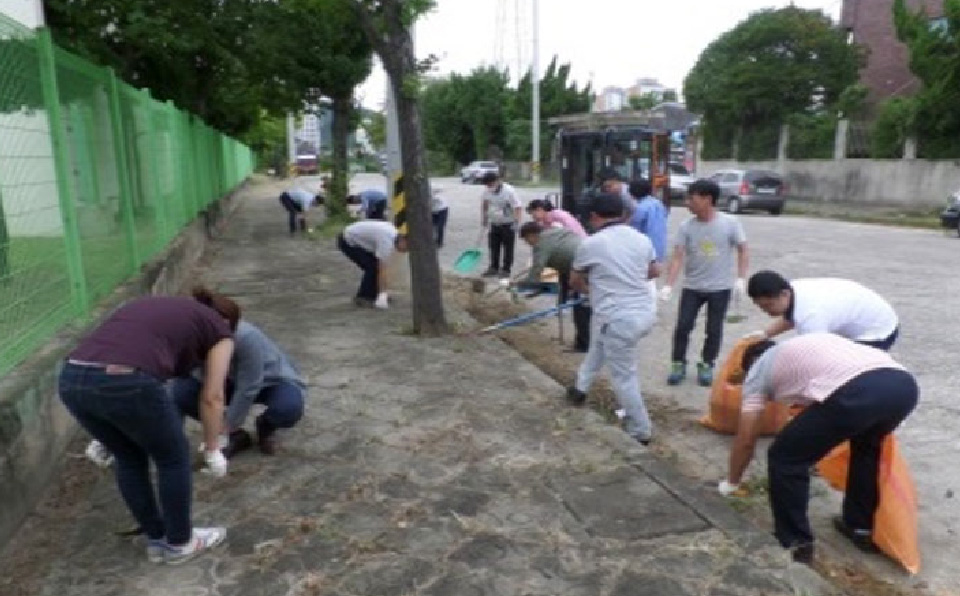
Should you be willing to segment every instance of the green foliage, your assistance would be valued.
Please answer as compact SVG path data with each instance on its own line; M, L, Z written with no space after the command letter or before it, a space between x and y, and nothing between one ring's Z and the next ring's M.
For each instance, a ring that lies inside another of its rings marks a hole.
M960 102L960 0L944 0L945 28L932 28L925 12L910 12L903 0L896 0L893 9L898 38L910 49L910 69L924 85L910 103L901 103L884 107L885 119L882 125L878 120L876 131L882 149L889 149L896 136L904 134L918 138L918 157L937 159L960 157L960 112L956 109Z
M786 156L790 159L831 159L833 156L837 125L837 118L830 114L821 114L811 115L801 114L789 117L790 135Z
M636 110L649 110L662 102L658 94L650 92L640 96L632 96L629 100L629 108Z
M386 117L384 112L368 112L362 123L362 125L367 134L371 144L376 149L382 149L386 144Z
M468 75L453 74L430 82L426 85L421 98L426 146L431 150L443 152L460 164L502 153L507 159L528 161L531 157L532 80L530 71L520 79L515 89L511 88L508 74L491 67L476 68ZM549 117L589 111L591 88L579 89L578 84L569 82L570 64L561 64L554 56L540 80L541 116L541 162L549 156L552 134L545 122Z
M874 122L871 138L871 156L877 159L902 157L904 144L915 128L918 104L917 100L913 98L895 98L884 103L881 107Z
M286 153L286 122L284 117L272 115L262 110L255 124L240 136L240 140L246 144L256 153L257 163L261 169L272 168L279 172L284 171L287 158Z
M819 114L835 112L845 91L856 83L863 56L860 49L847 43L843 35L823 12L790 7L757 12L708 46L684 82L684 96L691 111L703 114L705 151L724 153L721 144L739 139L740 159L775 157L779 126L791 116L798 114Z

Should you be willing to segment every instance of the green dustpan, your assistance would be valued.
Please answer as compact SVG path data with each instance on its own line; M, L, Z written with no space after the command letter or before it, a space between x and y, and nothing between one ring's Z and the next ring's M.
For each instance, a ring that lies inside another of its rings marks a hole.
M474 272L480 263L482 256L482 252L479 247L486 229L482 227L473 248L463 252L454 263L453 268L456 273L463 275L468 275Z
M475 271L481 260L482 252L478 249L471 249L463 252L454 263L453 268L456 273L467 275Z

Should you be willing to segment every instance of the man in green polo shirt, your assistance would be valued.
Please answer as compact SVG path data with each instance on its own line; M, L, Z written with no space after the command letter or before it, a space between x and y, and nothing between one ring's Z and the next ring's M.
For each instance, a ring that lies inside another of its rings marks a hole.
M520 237L530 245L533 251L533 262L523 286L535 288L541 285L541 278L543 270L548 267L555 269L558 273L559 281L560 303L579 297L570 291L569 276L574 257L583 239L571 230L563 228L544 228L536 222L528 222L520 228ZM576 330L576 335L572 351L585 353L589 346L589 335L591 308L582 303L573 308L573 317Z

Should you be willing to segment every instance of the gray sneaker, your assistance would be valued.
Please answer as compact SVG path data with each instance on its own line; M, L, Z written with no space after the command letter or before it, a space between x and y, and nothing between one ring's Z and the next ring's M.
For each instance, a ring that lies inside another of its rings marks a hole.
M211 527L209 528L194 528L191 539L185 545L175 546L167 544L163 554L163 562L169 565L175 565L183 563L192 559L203 552L222 544L226 537L226 527Z

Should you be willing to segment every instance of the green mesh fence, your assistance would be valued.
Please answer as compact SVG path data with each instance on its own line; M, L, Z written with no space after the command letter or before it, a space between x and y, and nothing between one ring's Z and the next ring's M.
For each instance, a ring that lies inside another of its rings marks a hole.
M0 14L0 338L0 374L4 374L62 327L87 316L93 305L158 253L210 203L237 186L253 171L253 154L246 146L210 128L202 121L117 80L112 72L55 47L47 30L31 31Z

